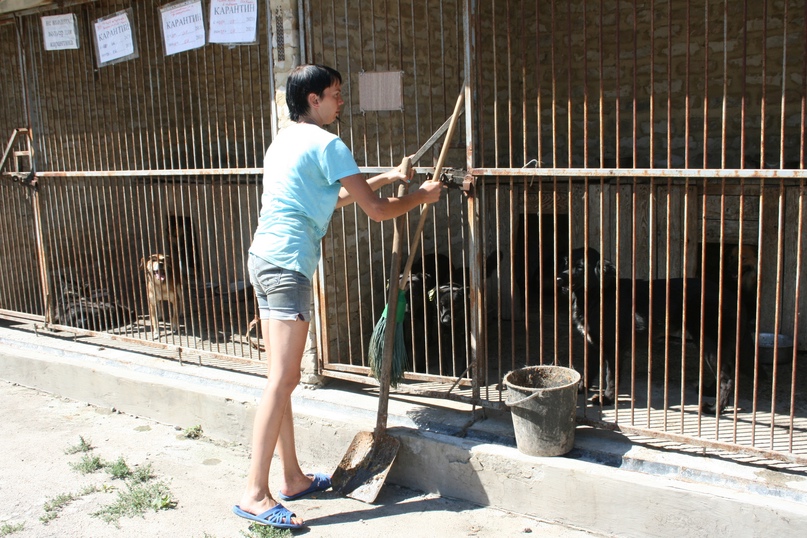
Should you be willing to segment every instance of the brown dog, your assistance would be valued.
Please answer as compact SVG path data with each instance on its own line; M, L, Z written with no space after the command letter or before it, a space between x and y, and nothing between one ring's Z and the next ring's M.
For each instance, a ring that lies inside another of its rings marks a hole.
M148 306L152 330L155 338L159 338L159 322L162 303L164 301L168 303L170 323L172 329L179 331L179 318L180 310L184 318L184 307L183 288L180 275L171 265L171 258L162 254L151 254L150 256L142 258L140 266L145 272L146 285L148 298Z

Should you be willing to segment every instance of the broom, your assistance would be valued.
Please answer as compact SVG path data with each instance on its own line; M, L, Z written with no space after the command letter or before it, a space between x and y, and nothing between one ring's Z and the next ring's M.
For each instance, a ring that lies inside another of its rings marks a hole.
M408 359L405 347L403 324L407 306L406 299L406 293L404 289L398 288L395 320L392 360L390 375L390 386L395 387L403 379L404 373L408 365ZM370 341L370 345L368 354L369 364L373 376L380 381L385 345L385 335L389 314L389 302L384 308L380 318L374 328ZM401 216L395 220L395 243L400 243L400 228ZM408 175L411 163L406 156L401 165L402 172ZM390 280L399 278L400 264L398 262L397 267L393 266ZM403 196L406 192L407 186L403 184L399 186L398 197ZM390 302L394 296L394 295L390 295Z
M404 343L404 333L402 325L406 310L406 290L413 261L428 214L425 204L421 209L420 217L416 230L411 252L402 275L391 274L391 278L400 278L400 284L396 309L396 322L390 381L390 386L395 387L403 379L408 363L408 359ZM371 372L376 379L381 379L381 368L384 346L384 336L387 320L389 315L387 305L375 327L371 339L368 355ZM465 93L461 91L457 100L437 163L431 181L439 181L450 141L452 137L461 112ZM401 170L408 175L412 161L406 156L400 166ZM406 193L406 185L400 185L398 197ZM418 154L422 154L425 148L421 148ZM396 236L398 231L398 225L396 219ZM430 145L428 141L425 146Z
M395 387L403 379L405 371L408 365L408 356L405 348L403 324L407 305L405 290L399 290L395 321L395 333L393 345L393 358L390 376L390 386ZM386 328L388 315L388 304L384 309L379 320L375 326L370 340L369 363L373 377L380 380L384 345L384 336Z

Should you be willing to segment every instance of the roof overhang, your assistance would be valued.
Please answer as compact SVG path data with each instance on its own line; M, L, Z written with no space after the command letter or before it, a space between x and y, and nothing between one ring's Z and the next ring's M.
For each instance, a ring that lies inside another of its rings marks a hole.
M0 15L8 14L10 13L38 8L53 4L54 6L57 2L50 0L0 0Z

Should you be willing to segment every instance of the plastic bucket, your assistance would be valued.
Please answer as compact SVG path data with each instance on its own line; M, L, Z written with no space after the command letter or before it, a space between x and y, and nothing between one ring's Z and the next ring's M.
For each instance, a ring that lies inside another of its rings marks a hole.
M532 366L509 372L504 378L504 383L508 390L506 403L511 409L517 446L519 451L532 456L556 456L565 454L573 448L576 422L577 387L581 376L576 370L558 366Z

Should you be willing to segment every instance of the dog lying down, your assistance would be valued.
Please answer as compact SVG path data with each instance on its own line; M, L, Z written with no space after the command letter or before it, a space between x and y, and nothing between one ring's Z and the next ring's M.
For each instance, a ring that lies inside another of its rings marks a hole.
M686 333L697 341L700 332L701 310L701 296L703 292L703 337L701 348L706 362L717 379L717 392L715 405L703 403L702 411L710 413L722 412L728 405L733 389L736 313L736 301L724 300L721 324L718 285L701 285L700 279L639 280L619 279L619 308L616 312L617 288L616 266L602 259L595 249L578 248L572 251L570 258L565 258L557 282L563 291L572 294L572 320L578 332L583 335L593 357L597 357L602 340L603 363L605 367L605 384L601 404L608 405L614 402L617 391L615 384L616 347L617 337L621 343L620 350L629 350L632 329L646 333L651 315L654 325L660 324L660 335L664 330L665 317L669 316L669 327L673 330L680 329L685 312ZM753 364L753 357L744 356L753 352L753 341L747 330L745 320L741 320L740 349L740 367L747 368ZM718 373L718 342L722 342L721 367ZM581 379L581 390L589 386L588 380ZM600 404L600 398L596 396L591 401ZM602 294L602 321L599 315ZM632 297L632 286L635 281L635 296ZM686 304L684 304L684 289L686 285ZM588 269L587 296L585 290ZM649 297L652 289L652 305Z
M169 317L171 328L178 332L180 327L179 322L180 312L184 317L184 299L182 282L177 270L171 266L171 258L162 254L151 254L150 256L142 258L139 266L144 270L147 292L148 309L154 338L159 338L160 328L159 324L162 302L168 302Z

